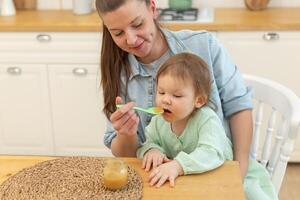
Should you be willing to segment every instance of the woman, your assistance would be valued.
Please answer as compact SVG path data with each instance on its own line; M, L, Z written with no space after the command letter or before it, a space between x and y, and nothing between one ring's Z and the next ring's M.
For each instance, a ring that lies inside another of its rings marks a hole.
M142 113L136 113L131 109L135 104L142 107L150 107L154 105L156 83L155 78L160 64L173 55L182 52L191 52L202 58L209 66L212 76L212 85L210 101L216 106L216 111L223 124L227 134L234 144L234 159L240 162L242 177L247 173L249 151L252 135L251 95L243 83L242 77L222 46L210 33L203 31L192 31L184 30L177 32L161 29L156 22L157 14L155 0L96 0L96 7L103 22L103 37L101 55L101 82L104 94L104 111L109 120L107 130L104 136L104 142L110 148L115 156L134 156L137 149L145 139L144 129L151 119L149 115ZM116 104L125 103L121 109L116 110Z

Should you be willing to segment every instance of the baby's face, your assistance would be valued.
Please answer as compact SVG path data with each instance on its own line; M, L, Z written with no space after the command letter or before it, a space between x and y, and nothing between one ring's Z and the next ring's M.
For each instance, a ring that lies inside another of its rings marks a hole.
M186 80L184 81L178 78L175 78L168 74L159 76L157 87L156 102L156 106L164 108L164 112L162 115L167 122L173 122L181 120L185 120L188 118L198 105L198 97L195 96L195 91L193 86L192 81Z

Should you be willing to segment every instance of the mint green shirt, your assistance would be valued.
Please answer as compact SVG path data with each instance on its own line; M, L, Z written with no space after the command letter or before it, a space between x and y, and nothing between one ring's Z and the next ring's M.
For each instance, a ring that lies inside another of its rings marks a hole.
M206 172L216 168L223 164L225 160L233 160L232 146L231 142L227 137L221 122L215 112L208 107L204 107L197 110L189 120L185 129L179 137L172 131L170 123L165 121L161 115L153 117L150 123L146 128L146 140L137 151L137 156L142 158L149 149L154 148L159 150L171 159L177 160L183 168L184 174L190 174ZM249 160L248 172L244 180L244 188L247 200L279 200L275 190L268 173L264 167L254 160Z
M168 158L177 160L181 165L185 174L189 174L200 173L214 169L223 164L225 160L232 160L233 158L231 141L227 137L221 122L215 112L208 107L204 107L197 110L190 119L183 133L179 137L171 130L171 124L165 121L161 115L153 117L150 123L146 128L146 142L138 149L137 154L138 157L142 158L147 151L152 148L158 149L168 157Z

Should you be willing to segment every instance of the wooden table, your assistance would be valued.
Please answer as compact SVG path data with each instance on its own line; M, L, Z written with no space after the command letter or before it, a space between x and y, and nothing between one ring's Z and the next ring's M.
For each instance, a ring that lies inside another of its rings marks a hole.
M141 169L141 160L134 158L120 158L134 168L142 176L144 183L143 200L170 199L174 200L181 199L187 200L191 199L220 200L227 200L231 199L238 200L244 200L245 198L242 186L242 180L240 175L238 162L228 161L218 169L206 173L195 175L182 176L176 179L176 186L173 188L169 187L169 181L160 188L150 187L147 181L148 177L148 173ZM9 177L16 173L23 168L31 166L37 163L56 158L54 157L22 156L0 156L0 184Z

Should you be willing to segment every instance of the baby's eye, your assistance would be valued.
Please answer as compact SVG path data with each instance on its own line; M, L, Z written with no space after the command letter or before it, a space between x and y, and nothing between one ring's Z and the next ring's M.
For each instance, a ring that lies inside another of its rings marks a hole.
M159 91L158 90L158 94L163 95L166 93Z
M183 96L181 95L172 95L176 98L181 98Z

